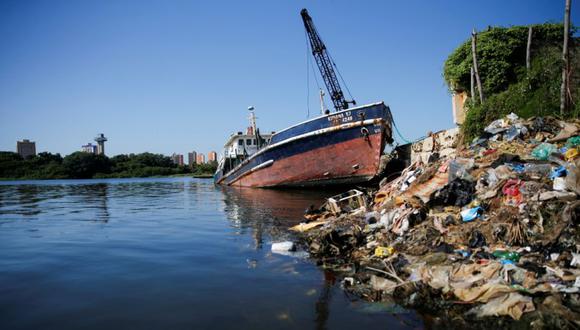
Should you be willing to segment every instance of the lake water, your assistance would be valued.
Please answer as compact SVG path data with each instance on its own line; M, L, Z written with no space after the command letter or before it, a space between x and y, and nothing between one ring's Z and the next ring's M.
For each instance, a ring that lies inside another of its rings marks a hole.
M272 254L270 244L291 237L286 228L299 222L304 210L311 204L317 205L332 192L266 190L215 187L210 179L163 178L156 179L71 180L0 182L0 329L287 329L337 329L420 328L425 325L416 313L393 306L368 304L347 295L330 273L325 273L308 259Z

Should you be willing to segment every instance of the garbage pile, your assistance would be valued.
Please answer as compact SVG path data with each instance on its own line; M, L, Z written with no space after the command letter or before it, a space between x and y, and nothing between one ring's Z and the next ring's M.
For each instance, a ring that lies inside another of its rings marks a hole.
M305 216L308 221L290 229L300 232L303 246L322 266L342 273L344 288L370 301L395 300L400 304L437 315L436 320L456 326L471 326L485 320L504 326L519 320L533 327L575 328L580 326L580 202L578 198L580 191L580 124L578 120L565 122L552 118L533 118L525 121L512 114L485 127L485 135L445 157L429 157L429 163L415 162L391 182L382 182L379 190L368 194L355 190L331 198L318 210L309 210Z

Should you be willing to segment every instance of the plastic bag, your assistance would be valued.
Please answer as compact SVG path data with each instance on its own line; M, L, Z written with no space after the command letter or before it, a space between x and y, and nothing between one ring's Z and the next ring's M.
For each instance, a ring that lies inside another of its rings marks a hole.
M469 222L474 220L479 217L480 217L483 212L483 208L479 206L477 207L468 209L461 211L461 216L464 222Z
M553 167L549 164L537 164L529 163L524 165L524 169L523 172L531 176L536 176L543 177L548 176L551 172Z
M553 153L557 151L557 149L554 145L547 143L543 143L539 145L531 152L532 157L533 157L539 160L548 160L549 156Z
M507 141L511 141L521 136L526 134L528 131L526 127L520 124L515 124L507 129L507 130L504 134L504 140Z
M504 200L506 205L516 206L521 203L523 199L520 191L521 181L516 179L511 179L506 182L507 183L503 186L502 191L505 196L505 200Z
M574 136L569 138L566 143L566 147L570 148L575 147L580 145L580 136Z
M457 178L459 178L470 181L473 181L473 177L469 174L469 170L473 168L475 163L473 159L458 158L453 160L449 164L449 177L448 182L451 182Z
M552 180L559 177L563 177L566 176L567 172L565 167L561 166L552 170L551 174L550 175L550 179L552 179Z
M572 149L568 149L565 153L565 158L567 161L571 161L578 157L579 153L578 149L576 148L570 148Z
M374 252L374 255L378 257L386 257L394 254L395 252L395 250L392 246L384 247L379 246L378 248L377 246Z
M492 134L496 134L504 131L509 127L504 119L497 119L489 124L484 130L486 132Z

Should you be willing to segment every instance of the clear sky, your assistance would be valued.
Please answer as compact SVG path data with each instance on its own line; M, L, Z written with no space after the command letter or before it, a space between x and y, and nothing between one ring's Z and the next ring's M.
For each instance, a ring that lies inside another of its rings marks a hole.
M310 71L310 96L308 100L305 32L299 13L306 6L356 101L361 104L384 100L391 107L396 123L405 137L411 139L452 126L451 99L442 77L443 62L450 52L469 37L472 28L483 30L489 25L504 26L563 21L564 0L394 1L233 1L138 0L60 1L0 0L0 150L15 150L17 140L25 138L36 141L38 150L69 154L102 132L109 138L106 148L108 155L147 151L166 154L176 153L220 151L229 134L247 127L247 106L255 106L261 132L280 129L306 119L308 106L312 116L319 108L316 84ZM578 22L580 3L572 1L572 23Z

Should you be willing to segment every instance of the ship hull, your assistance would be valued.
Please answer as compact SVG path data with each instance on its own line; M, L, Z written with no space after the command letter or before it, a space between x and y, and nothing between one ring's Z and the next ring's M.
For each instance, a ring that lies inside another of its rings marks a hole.
M392 121L389 109L382 102L317 118L291 127L273 136L271 144L226 174L216 173L215 180L217 184L251 187L305 187L359 183L371 180L379 171L380 158L386 142L390 142Z

